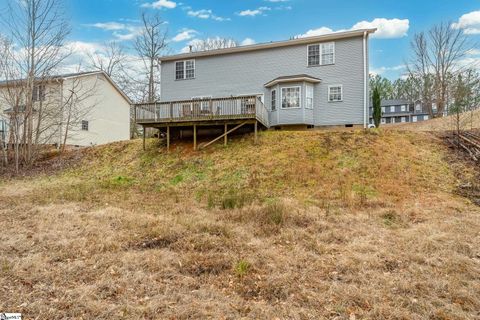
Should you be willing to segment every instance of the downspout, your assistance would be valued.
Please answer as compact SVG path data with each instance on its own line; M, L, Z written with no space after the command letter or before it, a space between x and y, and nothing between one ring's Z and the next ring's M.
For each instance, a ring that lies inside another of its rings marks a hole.
M367 85L368 77L367 79L368 74L367 67L367 38L368 34L365 30L363 37L363 56L364 62L363 60L364 66L364 129L368 128L367 127L367 102L368 96L367 89Z

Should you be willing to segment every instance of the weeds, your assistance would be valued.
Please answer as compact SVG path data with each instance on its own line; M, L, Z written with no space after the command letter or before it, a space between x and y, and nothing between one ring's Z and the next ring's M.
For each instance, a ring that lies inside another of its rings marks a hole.
M248 261L241 259L243 260L239 260L235 265L234 269L237 276L242 278L242 277L246 276L250 269L251 269L251 265Z

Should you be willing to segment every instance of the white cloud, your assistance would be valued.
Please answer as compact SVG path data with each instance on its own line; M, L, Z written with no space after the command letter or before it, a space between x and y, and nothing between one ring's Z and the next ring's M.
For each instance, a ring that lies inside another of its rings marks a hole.
M374 75L381 75L387 72L392 71L398 71L403 70L406 68L405 65L396 65L398 66L386 67L372 68L370 69L370 73Z
M393 19L377 18L372 21L363 21L359 22L352 27L352 29L358 29L377 28L377 32L371 36L373 37L378 38L399 38L407 36L407 33L409 29L409 19Z
M202 19L211 19L217 21L227 21L231 20L228 18L220 17L215 15L212 10L208 9L200 9L200 10L193 11L195 10L190 10L186 13L190 16Z
M322 27L315 29L311 29L309 30L305 33L301 35L298 36L300 37L309 37L323 35L331 33L333 33L335 32L331 29L327 27Z
M241 43L242 46L251 45L255 44L256 43L254 39L249 38L245 38Z
M458 22L452 24L452 28L455 29L463 29L465 34L473 35L476 34L480 34L480 11L474 11L469 13L468 13L461 16Z
M117 40L124 41L132 40L142 33L142 28L138 26L134 25L115 22L101 22L97 23L91 24L86 24L86 26L96 28L107 31L113 31L113 35Z
M262 14L266 11L270 11L271 9L272 8L263 6L253 10L249 10L251 9L241 11L237 14L240 16L254 16Z
M160 9L164 8L171 9L175 8L177 6L176 2L168 0L160 0L149 3L145 3L140 6L146 8Z
M362 21L355 24L350 30L377 28L377 32L371 36L373 37L378 38L399 38L407 36L407 33L409 29L409 19L393 19L377 18L372 21ZM316 29L310 29L305 33L297 36L300 37L307 37L323 35L336 32L342 32L348 30L343 29L335 31L328 27L324 26Z
M196 30L190 29L185 29L180 31L176 36L172 38L172 41L177 42L179 42L189 40L193 38L198 32Z
M114 31L115 30L124 30L126 27L126 25L122 23L114 22L104 22L106 23L101 23L87 24L86 26L98 28L104 30Z
M475 56L480 55L480 49L471 49L467 51L467 55Z

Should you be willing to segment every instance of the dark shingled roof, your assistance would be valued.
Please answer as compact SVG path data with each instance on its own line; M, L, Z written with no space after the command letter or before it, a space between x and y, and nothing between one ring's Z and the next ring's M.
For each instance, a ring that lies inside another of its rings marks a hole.
M392 106L407 105L411 104L412 102L407 101L409 100L399 99L396 99L392 100L382 100L381 102L381 106L384 107Z

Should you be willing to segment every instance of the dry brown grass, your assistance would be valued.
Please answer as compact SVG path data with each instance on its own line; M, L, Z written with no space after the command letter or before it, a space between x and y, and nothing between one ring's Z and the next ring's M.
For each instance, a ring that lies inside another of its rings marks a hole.
M447 151L434 137L421 133L381 132L307 132L263 132L258 146L252 145L250 138L240 139L226 148L219 146L194 155L181 148L167 155L150 140L148 152L143 153L139 141L91 149L77 168L59 174L0 183L0 268L0 311L23 312L26 318L62 319L66 318L225 319L249 318L275 319L478 319L480 307L480 208L455 193L459 182L455 171L474 172L458 163L452 165L446 161Z

